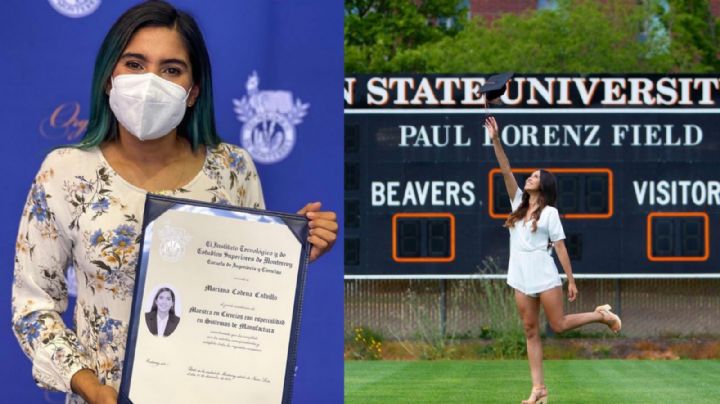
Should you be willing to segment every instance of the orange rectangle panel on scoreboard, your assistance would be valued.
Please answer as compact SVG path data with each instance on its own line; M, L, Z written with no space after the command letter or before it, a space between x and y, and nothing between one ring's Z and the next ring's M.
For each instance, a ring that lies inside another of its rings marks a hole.
M455 216L450 213L425 212L421 213L397 213L392 216L392 259L398 263L447 263L455 260L456 239Z
M710 256L710 246L709 242L710 236L709 215L704 212L651 212L647 217L646 231L647 247L647 260L655 262L698 262L707 261Z
M566 219L608 219L614 215L614 180L613 171L608 168L548 168L547 170L556 176L558 184L558 199L556 206L562 217ZM489 216L495 219L506 219L510 212L509 201L500 169L495 167L488 172L488 210ZM528 176L538 168L518 168L512 169L513 173Z

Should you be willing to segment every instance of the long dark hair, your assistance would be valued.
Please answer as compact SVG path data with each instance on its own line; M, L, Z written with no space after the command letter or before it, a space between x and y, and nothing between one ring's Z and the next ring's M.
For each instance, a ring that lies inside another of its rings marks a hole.
M175 316L175 296L173 290L167 287L164 287L159 289L155 296L153 300L152 307L150 312L152 313L156 313L158 309L157 307L157 303L156 302L159 297L161 293L166 292L166 291L170 293L172 300L173 303L169 311L171 315Z
M188 52L192 69L193 83L199 86L200 91L194 106L189 108L177 130L178 135L187 139L194 150L201 144L212 146L219 144L221 140L216 131L214 113L211 70L208 52L201 32L196 22L188 13L178 10L164 0L149 0L127 10L111 27L101 46L96 59L92 84L89 121L87 131L80 142L74 146L84 149L93 147L118 137L117 121L109 106L109 98L106 92L107 86L116 64L133 35L140 29L148 27L165 27L176 30L179 34Z
M537 223L541 213L545 206L555 206L557 195L557 182L554 175L544 169L540 169L540 178L538 204L538 209L531 214L532 226L532 232L537 231ZM523 220L526 215L529 208L529 202L530 196L528 192L522 191L522 201L519 207L513 212L509 216L503 227L513 227L518 220Z

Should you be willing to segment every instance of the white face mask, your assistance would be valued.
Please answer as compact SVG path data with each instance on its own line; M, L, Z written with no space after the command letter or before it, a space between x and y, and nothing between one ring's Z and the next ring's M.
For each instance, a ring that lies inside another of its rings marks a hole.
M189 95L182 86L161 78L151 72L143 74L127 74L119 75L113 78L109 98L110 107L118 121L132 134L141 140L152 140L164 136L179 125L186 111L186 101Z

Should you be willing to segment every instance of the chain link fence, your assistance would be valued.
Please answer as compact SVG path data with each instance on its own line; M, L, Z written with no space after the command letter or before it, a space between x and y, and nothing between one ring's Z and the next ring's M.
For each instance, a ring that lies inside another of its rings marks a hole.
M345 280L345 333L356 327L368 327L388 337L403 339L418 338L429 332L452 337L478 337L484 328L498 327L498 315L517 316L516 309L504 307L497 311L499 305L513 305L510 288L504 285L504 280L477 279L473 280ZM623 320L623 336L635 337L720 336L720 279L577 279L579 294L576 302L564 304L566 313L592 311L598 304L610 303ZM592 324L579 329L584 333L603 333L608 331L604 325ZM508 290L488 299L488 287L480 282L495 282L499 290Z

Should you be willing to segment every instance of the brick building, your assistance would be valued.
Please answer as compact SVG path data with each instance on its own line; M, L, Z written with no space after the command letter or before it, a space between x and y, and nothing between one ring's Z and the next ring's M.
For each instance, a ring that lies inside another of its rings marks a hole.
M505 13L520 13L531 10L553 7L555 0L466 0L466 6L468 7L471 17L479 16L483 16L491 20L496 18ZM720 17L720 0L710 0L711 11L714 17ZM630 1L642 1L640 0L627 0Z

